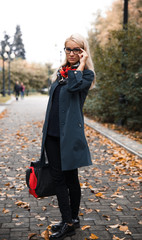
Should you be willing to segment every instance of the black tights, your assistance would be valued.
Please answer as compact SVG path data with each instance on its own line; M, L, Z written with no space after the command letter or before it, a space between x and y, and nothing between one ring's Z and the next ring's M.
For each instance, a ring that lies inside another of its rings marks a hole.
M51 170L51 174L54 180L56 188L56 194L60 211L62 216L62 219L64 222L71 223L73 218L74 220L78 215L80 203L81 196L81 192L80 185L78 177L78 169L70 170L66 171L62 171L61 168L60 147L60 138L57 137L47 136L46 143L46 147L47 155Z

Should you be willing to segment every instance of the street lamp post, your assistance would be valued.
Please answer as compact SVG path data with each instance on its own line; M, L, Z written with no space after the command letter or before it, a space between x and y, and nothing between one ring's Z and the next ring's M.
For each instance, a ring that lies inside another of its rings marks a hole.
M11 77L10 70L11 72L10 65L12 60L14 59L15 55L12 51L12 46L8 45L6 45L5 50L7 54L8 62L8 94L11 95Z
M2 65L3 63L2 67L2 71L3 75L2 73L3 77L3 87L2 94L4 98L5 96L5 59L6 55L5 48L5 42L3 41L1 41L0 52L0 54L2 58Z
M3 76L3 91L2 92L4 98L5 96L5 68L4 61L5 61L3 56L2 55L2 60L3 64L2 68Z
M128 0L124 0L124 8L123 21L123 29L127 29L128 17Z
M120 107L122 115L120 120L119 121L119 125L124 125L126 119L125 114L125 108L127 107L128 103L127 98L124 93L120 93L119 100ZM124 0L123 16L123 29L127 35L127 33L128 25L127 27L128 21L128 1L130 0ZM125 47L124 44L122 48L123 58L122 67L123 73L122 72L123 76L122 74L123 77L123 81L126 77L126 66L127 68L126 64L125 59L126 54Z
M12 48L12 44L11 44L7 41L8 39L1 41L0 48L0 54L2 58L2 77L3 75L2 79L3 83L2 86L3 90L2 88L2 94L4 98L6 93L5 88L5 62L8 58L8 92L9 96L11 94L11 90L10 85L11 85L10 70L10 64L13 59L14 59L15 55Z

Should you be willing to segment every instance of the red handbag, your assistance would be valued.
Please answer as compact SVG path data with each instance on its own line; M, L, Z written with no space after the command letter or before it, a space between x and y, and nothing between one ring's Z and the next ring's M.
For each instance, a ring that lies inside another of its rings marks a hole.
M56 195L55 190L55 185L52 178L50 171L49 164L44 164L46 165L42 166L40 161L36 161L38 162L31 162L31 166L26 170L26 182L29 189L29 193L35 197L36 198L40 197L44 197Z

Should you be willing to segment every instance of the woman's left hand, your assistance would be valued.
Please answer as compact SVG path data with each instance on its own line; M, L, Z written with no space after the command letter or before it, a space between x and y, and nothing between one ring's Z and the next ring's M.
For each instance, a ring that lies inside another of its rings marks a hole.
M86 61L88 57L88 55L84 49L80 48L81 49L81 53L79 54L78 55L80 59L80 63L86 63Z
M82 71L83 71L88 57L88 55L84 49L80 48L81 52L79 55L78 53L78 55L80 59L80 64L78 68L76 69Z

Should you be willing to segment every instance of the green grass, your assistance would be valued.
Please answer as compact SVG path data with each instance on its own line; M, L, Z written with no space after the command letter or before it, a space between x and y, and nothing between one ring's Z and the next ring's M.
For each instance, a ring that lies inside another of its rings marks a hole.
M11 96L7 95L4 97L1 95L0 96L0 103L4 103L11 99Z

